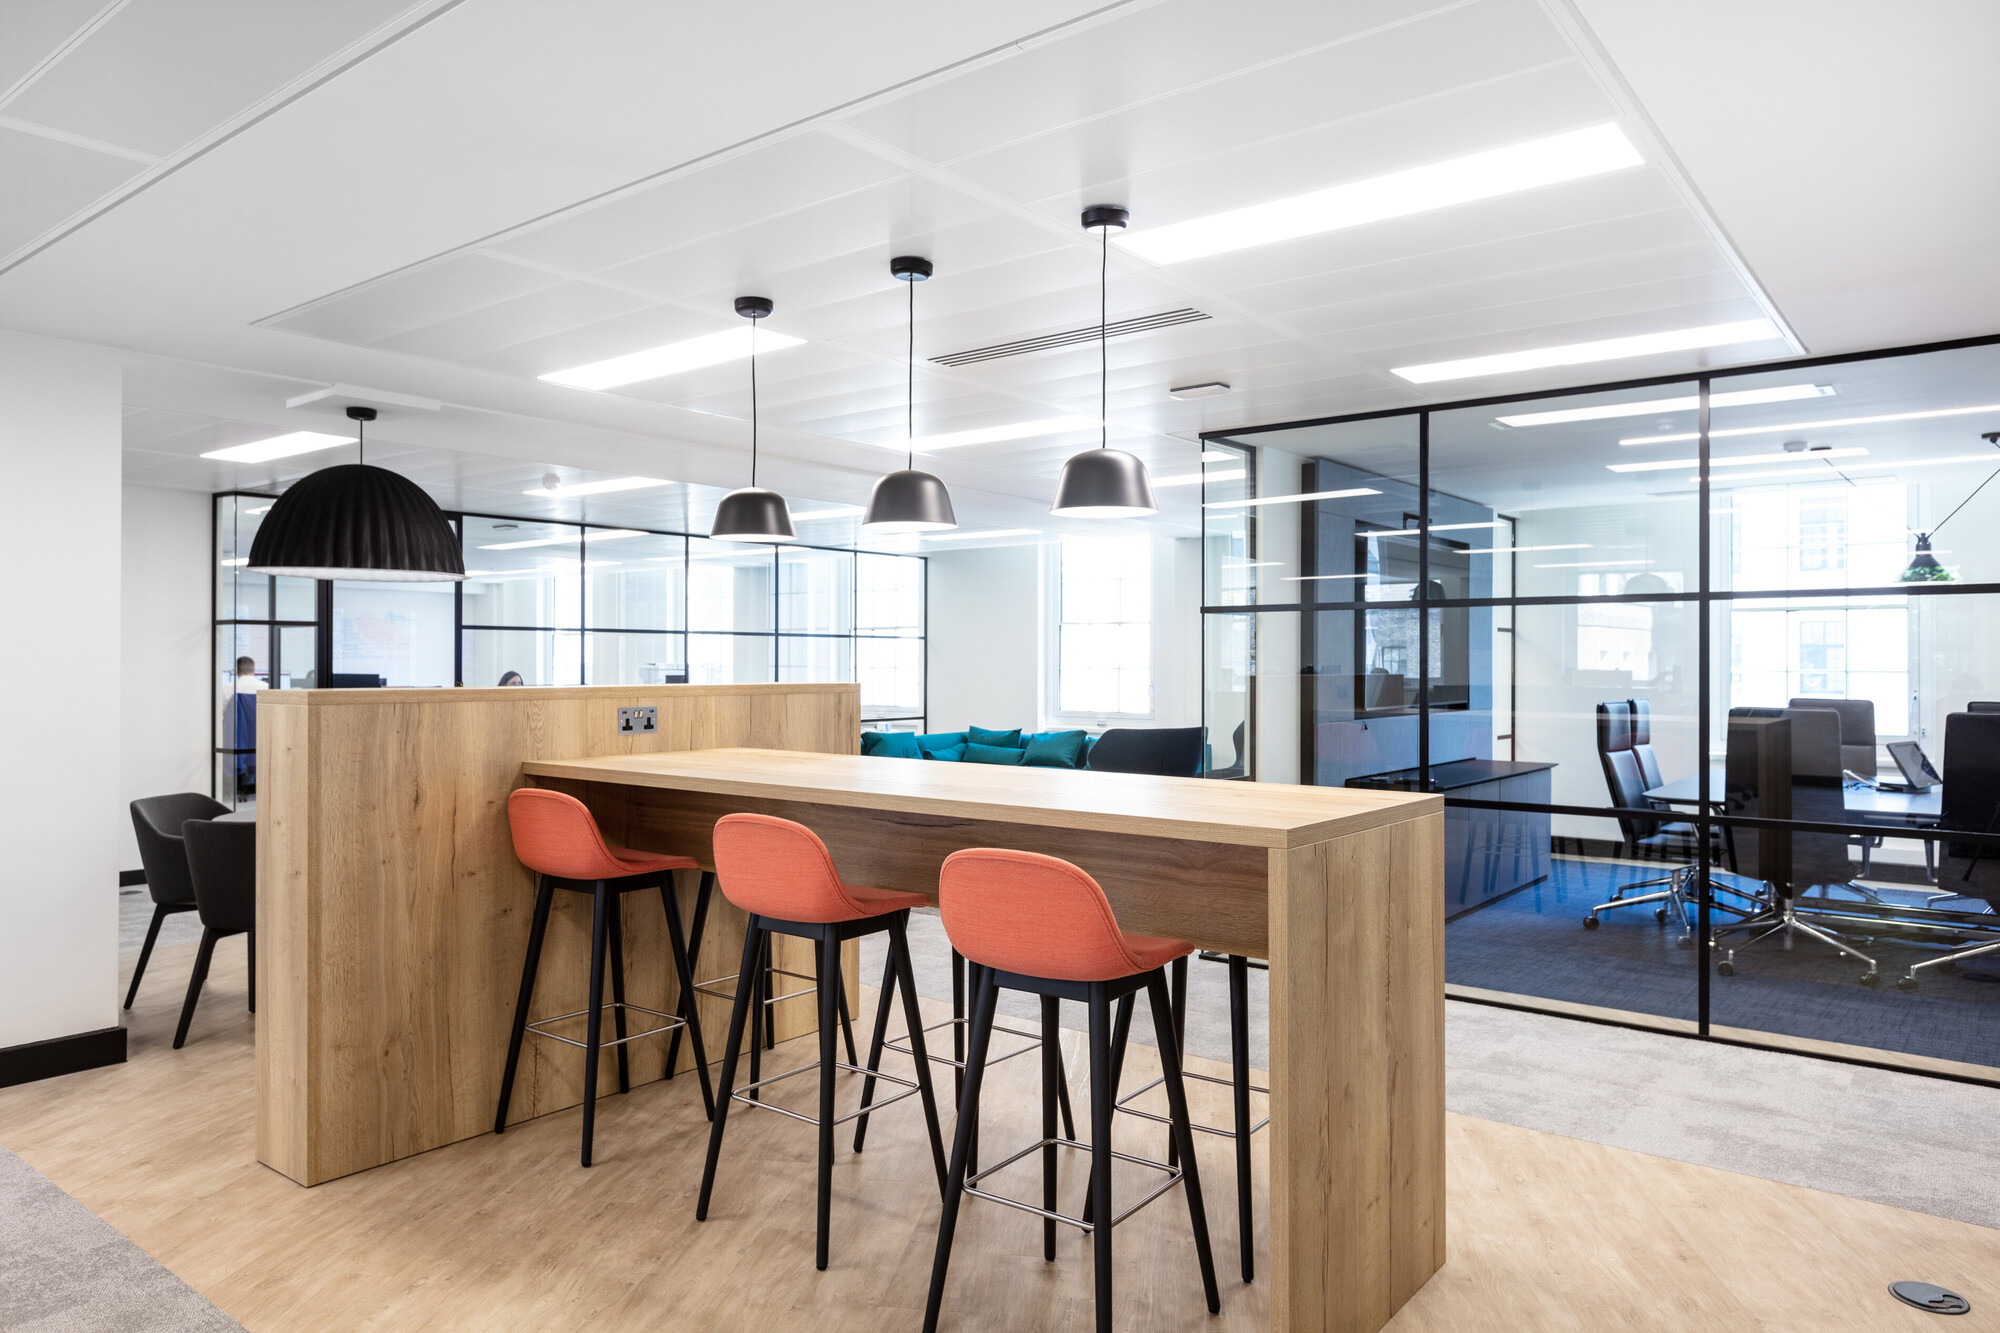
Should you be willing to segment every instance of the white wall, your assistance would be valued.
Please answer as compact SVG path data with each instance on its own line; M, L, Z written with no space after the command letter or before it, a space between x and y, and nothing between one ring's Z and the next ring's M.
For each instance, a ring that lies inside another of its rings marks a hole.
M212 592L212 498L205 493L129 486L123 488L122 608L119 868L136 871L141 863L124 805L139 797L185 791L210 792L210 691Z
M117 359L104 350L0 331L0 468L16 499L0 540L8 575L0 584L0 616L8 626L12 650L0 655L0 733L7 739L7 761L0 769L0 826L7 851L0 894L0 1048L109 1028L117 1024L117 881L126 815L120 803L120 616L110 594L121 578L121 380ZM78 588L105 590L99 598L79 598Z
M928 561L928 615L927 726L931 732L961 730L969 726L1038 729L1041 715L1042 585L1038 547L1016 545L932 554Z

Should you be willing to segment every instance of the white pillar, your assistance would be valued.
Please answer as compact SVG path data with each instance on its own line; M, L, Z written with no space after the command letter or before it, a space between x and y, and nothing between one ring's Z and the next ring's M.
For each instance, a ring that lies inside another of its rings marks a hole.
M118 1022L117 872L128 838L121 829L120 780L121 380L117 356L105 349L0 331L0 470L10 493L8 520L0 528L0 620L4 620L6 649L0 652L0 734L6 737L5 763L0 763L0 829L4 831L4 864L0 864L0 1081L15 1081L63 1053L33 1044L80 1039L66 1050L115 1048L116 1054L84 1062L123 1058Z

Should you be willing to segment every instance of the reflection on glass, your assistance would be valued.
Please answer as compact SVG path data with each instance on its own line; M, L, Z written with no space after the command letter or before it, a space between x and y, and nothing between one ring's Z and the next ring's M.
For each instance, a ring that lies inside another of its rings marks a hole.
M586 625L596 629L681 630L685 602L686 546L685 538L612 529L586 528L584 536L587 570Z
M676 633L656 634L593 631L584 635L586 680L592 685L615 684L654 685L687 683L685 636Z
M924 603L924 561L915 557L860 553L857 558L857 632L863 635L920 636L923 631Z
M781 636L778 641L779 664L778 680L788 682L836 682L854 680L854 641L847 637Z
M509 672L518 673L526 686L583 684L581 672L585 636L576 632L466 629L463 633L463 683L469 687L490 687L499 685Z
M688 636L689 684L765 683L773 681L775 670L774 654L777 640L769 634L729 634L693 633Z
M846 634L852 630L855 611L855 556L848 552L781 546L778 550L779 606L779 629L783 633Z
M327 683L336 687L446 687L455 683L453 641L455 583L334 582L333 588L333 678Z
M688 628L698 631L740 631L769 633L774 627L775 568L778 554L770 549L747 549L740 543L714 542L698 538L689 540L688 595ZM767 679L771 667L766 666L759 679ZM763 646L768 659L769 643Z
M878 639L861 637L855 641L855 667L861 690L861 706L864 720L892 718L920 718L924 712L924 644L913 638Z
M583 580L582 529L578 525L466 516L463 521L464 559L468 576L463 584L464 624L486 626L530 626L554 629L576 629L582 626Z

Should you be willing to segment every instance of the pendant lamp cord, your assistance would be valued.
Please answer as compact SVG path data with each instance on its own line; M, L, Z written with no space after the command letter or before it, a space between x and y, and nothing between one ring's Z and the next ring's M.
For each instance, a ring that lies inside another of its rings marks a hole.
M1101 250L1100 287L1100 448L1108 447L1108 243L1109 227L1100 228Z
M914 470L914 292L916 284L915 280L905 280L908 288L908 348L906 398L907 407L906 428L908 447L905 469Z
M357 418L356 422L357 430L357 463L365 465L365 436L366 420Z
M755 488L757 484L758 438L758 393L757 382L756 339L758 319L753 317L751 323L750 354L750 376L752 396L752 461L751 488Z

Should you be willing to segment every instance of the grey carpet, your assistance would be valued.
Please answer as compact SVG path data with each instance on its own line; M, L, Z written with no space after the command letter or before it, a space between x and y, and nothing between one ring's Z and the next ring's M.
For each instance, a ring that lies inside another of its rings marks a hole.
M1447 1005L1447 1106L1458 1113L2000 1228L2000 1192L1992 1185L1991 1146L2000 1140L2000 1090L1454 1001ZM1228 1059L1227 968L1195 959L1190 966L1187 1050L1223 1062ZM910 935L918 988L927 998L950 998L949 944L934 910L913 913ZM1268 1045L1267 973L1251 972L1252 1066L1266 1068ZM863 981L879 985L885 953L884 936L863 940ZM1031 1021L1038 1013L1032 998L1003 992L1002 1014ZM1063 1006L1064 1027L1085 1027L1080 1005ZM1134 1040L1152 1044L1150 1024L1135 1022Z
M0 1147L0 1327L15 1333L215 1333L242 1328L131 1242L13 1154Z

